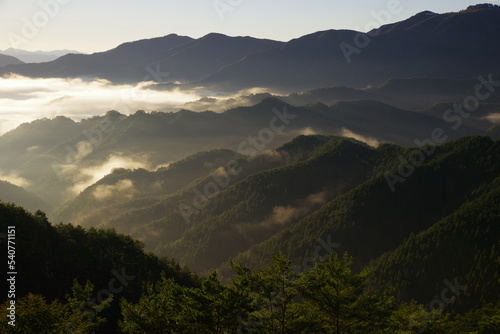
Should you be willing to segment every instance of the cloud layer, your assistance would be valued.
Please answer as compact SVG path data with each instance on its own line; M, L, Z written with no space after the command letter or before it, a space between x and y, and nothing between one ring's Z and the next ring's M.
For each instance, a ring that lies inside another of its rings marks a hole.
M112 154L104 162L96 162L91 165L80 166L79 164L68 164L58 166L58 171L63 180L71 182L72 186L68 190L68 195L75 196L85 189L113 171L116 168L135 169L142 168L147 169L152 167L144 162L146 158L138 159L140 158L127 157L120 154ZM100 191L101 197L105 198L106 191Z
M170 91L162 91L147 89L151 82L145 82L134 85L114 85L105 80L85 81L81 79L63 79L57 78L35 79L15 75L8 77L0 77L0 135L23 123L46 117L51 118L61 115L77 120L103 114L108 111L113 109L125 114L129 114L139 110L173 111L178 109L187 102L194 101L201 97L192 92L182 92L178 90Z

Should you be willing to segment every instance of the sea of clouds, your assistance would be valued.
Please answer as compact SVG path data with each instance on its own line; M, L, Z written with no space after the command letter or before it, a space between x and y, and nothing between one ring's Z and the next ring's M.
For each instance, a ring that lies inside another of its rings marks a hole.
M34 79L16 75L5 77L0 77L0 135L13 129L23 123L43 118L52 118L61 115L77 120L103 114L110 110L116 110L124 114L130 114L138 110L153 111L174 111L186 103L200 99L195 91L166 90L159 90L149 89L151 82L144 82L134 85L117 85L105 80L86 81L81 79L44 78Z

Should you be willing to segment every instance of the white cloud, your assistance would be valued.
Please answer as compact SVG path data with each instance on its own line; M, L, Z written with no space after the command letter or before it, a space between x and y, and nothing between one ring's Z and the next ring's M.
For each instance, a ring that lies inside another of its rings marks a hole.
M81 166L77 164L67 164L58 166L61 177L65 180L72 182L72 186L68 188L68 192L72 195L77 195L88 187L112 172L116 168L134 169L143 168L148 169L151 167L146 163L147 159L143 158L126 157L119 154L112 154L104 161L95 163L92 165Z
M301 135L314 135L318 134L318 132L314 130L314 129L310 127L307 127L300 130L300 132Z
M493 113L481 118L485 120L486 120L494 124L499 124L500 122L500 113Z
M74 157L75 160L78 161L83 158L89 154L93 151L93 144L88 141L81 141L76 144L77 149L77 153Z
M81 79L43 78L30 78L18 75L0 77L0 135L24 123L43 118L52 118L62 115L70 118L76 121L98 115L102 115L111 110L116 110L123 114L129 114L134 113L138 110L153 111L177 111L181 109L189 109L195 111L201 111L210 110L220 112L239 106L251 106L261 101L268 94L258 95L268 90L264 88L256 88L239 91L235 94L227 94L223 92L210 91L201 86L188 90L172 89L166 90L156 89L156 82L141 82L135 85L126 84L114 85L107 80L99 79L88 81Z
M367 144L372 147L376 147L381 143L375 138L367 137L353 132L350 130L346 128L341 128L340 136L351 138L358 140Z
M104 200L112 197L132 199L135 191L134 186L132 181L128 179L123 180L119 180L116 184L112 185L101 185L97 186L92 195L98 200Z
M293 205L281 206L276 206L272 209L272 213L264 220L258 222L254 222L250 224L246 223L239 223L231 226L238 234L251 243L255 242L257 238L261 237L262 233L268 230L275 230L291 224L310 214L315 210L322 206L327 200L329 195L328 191L322 191L322 192L310 195L306 198L295 202Z
M35 146L31 146L27 148L26 149L27 152L31 152L39 150L41 147L37 145L33 145Z
M103 80L85 81L81 79L63 79L57 78L33 79L16 75L0 78L0 135L23 123L46 117L51 118L61 115L77 120L103 114L108 111L114 109L124 114L129 114L139 110L153 111L176 110L185 103L201 98L194 92L182 92L178 90L168 91L151 90L147 88L152 82L143 82L136 85L112 85L109 81Z
M2 172L4 171L0 170L0 180L3 180L20 187L24 188L28 187L31 183L26 179L20 176L15 172L7 173L9 174Z

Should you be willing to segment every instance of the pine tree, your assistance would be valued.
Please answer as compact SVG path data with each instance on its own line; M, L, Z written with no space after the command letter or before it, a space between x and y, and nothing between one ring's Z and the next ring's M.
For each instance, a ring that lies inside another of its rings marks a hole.
M305 300L307 306L315 310L315 321L321 323L325 333L332 333L373 332L379 330L384 326L393 310L395 305L394 298L386 292L376 296L371 296L364 293L368 276L366 272L359 274L353 273L351 268L353 260L345 253L342 258L338 258L337 253L332 253L326 261L318 261L312 269L304 274L301 283L300 291Z

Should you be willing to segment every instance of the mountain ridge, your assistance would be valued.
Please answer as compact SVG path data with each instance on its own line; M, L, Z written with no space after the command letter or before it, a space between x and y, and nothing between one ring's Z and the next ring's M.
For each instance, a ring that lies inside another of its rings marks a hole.
M11 48L6 49L0 52L1 53L12 56L17 58L25 63L38 63L52 61L58 58L67 54L81 54L83 53L76 50L63 50L41 51L42 50L34 51L28 51L19 49Z
M328 30L315 32L284 42L248 37L231 37L213 32L198 39L172 34L156 38L124 43L113 49L90 55L66 55L50 63L11 65L0 69L0 74L15 73L32 77L74 77L93 78L98 77L121 83L134 83L151 80L189 89L200 87L229 92L258 87L284 92L300 91L332 86L344 86L360 88L379 84L393 77L437 77L449 79L463 79L477 75L500 71L500 61L494 56L500 52L500 37L494 32L500 29L500 8L496 6L475 6L459 12L439 14L423 12L402 21L385 25L366 34L350 30ZM365 44L359 43L359 35L368 40ZM473 52L481 48L481 53Z

